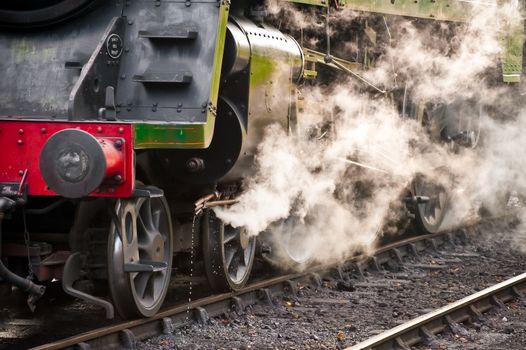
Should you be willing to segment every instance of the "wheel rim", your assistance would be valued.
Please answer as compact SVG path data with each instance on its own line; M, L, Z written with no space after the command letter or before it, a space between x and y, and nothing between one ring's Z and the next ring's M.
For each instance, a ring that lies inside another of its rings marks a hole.
M481 102L477 102L460 100L452 103L446 107L446 129L447 135L451 137L462 132L466 134L465 138L467 142L463 142L462 146L473 149L477 147L480 139L482 119L485 110Z
M274 240L278 246L278 254L284 255L284 258L288 260L289 264L296 265L301 265L306 263L311 260L313 253L308 243L308 236L305 235L303 226L296 220L292 218L289 218L279 225L278 229L274 233Z
M122 238L118 235L113 224L110 231L109 258L109 280L111 296L118 311L125 318L140 316L149 317L156 313L161 306L169 286L172 257L172 227L169 208L164 198L140 198L135 200L118 200L117 209ZM152 262L163 263L168 267L159 271L149 272L124 272L124 263Z
M447 199L447 195L445 189L441 186L428 181L421 176L417 176L414 182L414 191L416 196L428 197L429 201L425 203L421 203L417 204L417 214L418 218L422 223L426 231L433 233L437 231L444 217Z
M210 285L216 291L237 290L243 287L249 279L255 255L256 236L249 237L245 228L235 228L226 224L216 217L213 212L207 211L203 217L202 222L203 246L203 251L206 275Z

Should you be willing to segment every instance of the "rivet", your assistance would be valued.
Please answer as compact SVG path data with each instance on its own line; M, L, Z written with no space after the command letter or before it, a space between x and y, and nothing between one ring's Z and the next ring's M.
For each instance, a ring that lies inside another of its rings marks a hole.
M41 133L44 134L47 132L46 128L41 128Z
M118 182L121 182L122 180L122 176L119 174L118 174L114 176L114 180Z
M122 134L124 133L124 129L121 127L119 127L118 130L119 133Z
M24 132L24 130L23 129L19 129L18 132L21 136Z
M100 133L101 133L103 129L101 129L103 128L99 126L98 128L97 126L97 132Z
M134 21L133 23L133 20L130 19L128 22L128 25L133 25Z
M18 145L22 145L23 143L24 142L20 139L17 141Z
M23 176L24 172L23 170L19 170L18 173L19 176Z
M117 148L121 148L123 145L123 144L122 140L119 139L115 141L114 144Z

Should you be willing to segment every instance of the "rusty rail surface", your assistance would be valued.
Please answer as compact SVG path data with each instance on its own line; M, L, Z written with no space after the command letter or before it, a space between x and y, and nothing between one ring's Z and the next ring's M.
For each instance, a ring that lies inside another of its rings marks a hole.
M93 330L32 348L40 350L49 350L69 348L86 349L133 348L136 341L162 334L171 333L176 329L196 321L205 323L210 318L231 310L242 312L246 306L261 302L272 303L274 297L288 293L295 296L299 283L321 285L323 275L336 274L343 278L343 271L354 271L361 274L368 269L382 269L382 265L386 264L391 261L401 262L404 257L416 255L429 249L434 249L447 243L454 244L458 238L465 241L469 228L457 231L418 236L382 246L370 255L359 255L352 258L345 263L328 267L315 267L304 273L296 273L279 276L253 283L238 292L225 293L210 296L190 302L180 304L163 310L151 318L137 319Z
M373 349L377 350L398 349L410 349L410 347L427 339L433 339L435 334L441 333L449 328L454 329L459 324L475 318L479 318L483 313L488 311L496 306L501 306L505 303L523 295L522 293L526 288L526 273L519 275L462 299L428 313L391 329L383 333L379 334L353 346L346 348L346 350L358 350Z

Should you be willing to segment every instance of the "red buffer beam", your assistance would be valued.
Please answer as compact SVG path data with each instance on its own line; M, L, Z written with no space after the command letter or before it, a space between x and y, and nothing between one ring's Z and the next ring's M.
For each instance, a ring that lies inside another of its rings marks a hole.
M135 177L134 170L133 125L121 123L64 122L4 120L0 122L0 194L7 195L24 191L29 195L55 196L59 195L69 198L77 198L87 196L114 197L129 197L133 194ZM21 183L23 188L19 188Z

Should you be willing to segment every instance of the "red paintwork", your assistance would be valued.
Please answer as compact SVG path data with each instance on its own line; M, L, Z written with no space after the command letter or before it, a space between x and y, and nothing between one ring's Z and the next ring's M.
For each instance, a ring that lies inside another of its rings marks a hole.
M115 139L101 138L97 137L98 142L101 146L105 156L106 162L106 179L112 179L116 175L121 175L123 178L127 175L122 171L125 163L125 157L124 152L117 149L114 145Z
M131 124L117 123L85 122L62 122L27 120L22 121L16 120L0 120L0 183L19 183L25 170L27 169L27 178L25 182L28 186L28 195L56 196L57 194L49 189L40 173L39 159L41 151L45 143L53 134L64 129L76 128L88 132L98 139L103 147L107 162L107 176L112 177L117 174L122 176L122 183L109 183L104 185L89 196L106 197L130 197L133 193L135 179L134 166L133 129ZM118 140L122 141L122 152L116 149L112 144Z

